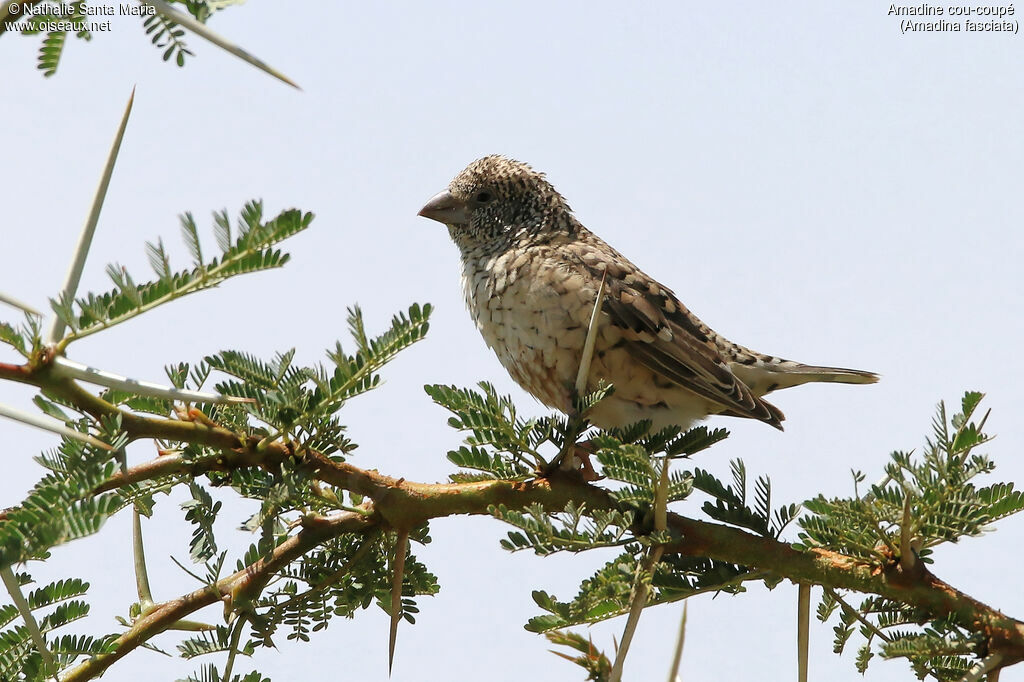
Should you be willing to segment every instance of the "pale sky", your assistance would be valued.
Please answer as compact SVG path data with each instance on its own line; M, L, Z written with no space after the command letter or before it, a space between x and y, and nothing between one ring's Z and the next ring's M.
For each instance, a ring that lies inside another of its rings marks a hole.
M239 279L73 345L69 358L141 379L162 380L163 365L234 347L265 356L293 347L309 363L345 334L345 307L360 303L374 331L414 300L437 306L429 335L384 370L384 387L347 405L340 415L359 447L351 463L420 482L443 481L453 469L444 456L462 440L422 390L423 383L473 384L485 378L515 396L524 414L544 414L544 408L514 385L474 329L461 298L457 252L442 227L415 212L477 156L499 152L533 164L564 194L582 222L671 289L703 320L739 343L795 360L873 370L883 375L877 386L808 386L776 394L772 401L787 413L786 432L734 419L713 419L734 434L694 463L727 477L730 458L743 457L751 474L770 473L777 504L851 492L851 468L876 481L890 451L920 448L940 398L955 406L968 388L986 392L996 480L1021 481L1024 428L1020 418L1022 310L1022 38L1012 33L921 33L904 35L883 2L702 3L521 2L512 4L437 2L305 3L286 13L283 3L253 2L218 14L209 25L288 74L304 88L296 92L195 37L188 42L196 55L184 69L162 62L135 18L119 17L89 44L70 38L57 76L46 80L34 69L39 39L4 34L0 51L6 85L0 102L4 269L0 289L40 307L57 292L128 93L137 85L135 105L81 289L108 290L103 267L115 260L145 279L144 241L162 237L183 269L190 262L180 240L177 214L193 211L212 249L210 212L263 197L269 214L294 206L318 215L310 230L284 245L294 258L284 270ZM546 639L523 631L537 588L567 599L611 554L541 558L508 554L497 545L509 528L487 518L435 520L431 546L414 548L442 583L439 596L419 599L418 623L401 626L393 680L580 680L583 671L549 653ZM796 588L785 582L771 592L754 585L746 595L695 598L691 603L681 679L796 679ZM387 680L387 617L375 607L295 648L279 633L279 652L260 650L257 664L275 680ZM112 631L134 597L128 513L93 537L56 549L51 565L30 567L36 577L78 575L92 582L90 632ZM1013 616L1024 616L1019 577L1024 518L1010 518L993 534L940 550L933 570L940 578ZM189 534L175 498L161 501L145 529L156 597L167 599L197 587L167 556L186 560ZM682 604L647 610L625 670L628 680L665 680ZM30 459L57 439L10 422L0 422L8 463L0 506L15 505L42 472ZM811 679L855 680L856 638L842 659L831 653L832 628L811 621ZM140 650L112 668L105 681L181 678L198 665ZM253 538L234 530L250 509L231 505L222 512L224 546L243 547ZM874 659L866 676L871 681L912 679L908 665ZM610 653L622 619L591 629L595 643ZM29 407L30 391L0 384L0 402ZM673 510L700 518L698 495ZM144 444L129 452L135 462L155 455ZM173 650L176 636L163 634L155 643ZM1013 668L1001 680L1024 680Z

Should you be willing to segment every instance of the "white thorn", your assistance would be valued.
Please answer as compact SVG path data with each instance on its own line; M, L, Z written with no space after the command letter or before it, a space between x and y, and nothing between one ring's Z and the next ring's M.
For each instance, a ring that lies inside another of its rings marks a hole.
M676 645L673 658L673 663L669 673L668 682L680 682L679 671L684 644L687 619L688 600L684 600L684 604L682 614Z
M0 293L0 301L7 304L20 309L23 311L38 317L43 317L42 313L25 303L11 296Z
M906 571L912 570L916 562L916 557L912 545L912 541L911 532L912 528L911 507L911 492L908 490L904 490L904 502L902 518L900 526L900 564L903 570Z
M59 421L45 416L29 413L0 403L0 415L19 422L93 445L106 450L113 450L111 446L99 440L92 436L71 428Z
M27 601L16 576L10 566L0 569L0 576L18 611L21 615L32 640L44 663L44 672L50 673L56 681L57 665L52 654L47 647L44 637Z
M156 397L185 402L216 403L253 403L254 399L227 396L217 393L209 393L171 387L126 377L78 363L57 355L53 360L53 367L56 373L68 377L111 388L123 390L136 394Z
M978 682L987 674L991 672L1001 664L1003 660L1003 655L996 653L989 655L974 665L961 680L961 682Z
M798 649L798 682L807 682L808 678L809 636L810 594L810 584L798 583L798 635L797 639Z
M587 381L593 356L599 322L598 317L603 301L607 271L605 271L598 289L589 324L575 386L577 394L581 399L585 394Z
M297 89L301 89L297 84L283 74L256 57L211 30L207 26L188 14L177 11L167 3L161 0L139 0L141 4L151 6L162 15L180 25L190 30L194 33L270 75Z
M71 304L77 291L84 265L89 252L96 227L131 111L135 94L133 88L109 154L85 224L83 228L60 296ZM56 314L45 337L47 346L59 341L64 332L65 324Z

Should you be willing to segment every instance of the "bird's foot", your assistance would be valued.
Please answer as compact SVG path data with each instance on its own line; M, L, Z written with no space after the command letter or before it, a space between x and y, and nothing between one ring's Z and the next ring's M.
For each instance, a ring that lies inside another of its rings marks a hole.
M594 451L594 445L591 439L573 444L569 447L561 461L556 463L559 469L567 471L578 471L586 482L592 482L600 480L605 477L599 475L594 468L590 458Z

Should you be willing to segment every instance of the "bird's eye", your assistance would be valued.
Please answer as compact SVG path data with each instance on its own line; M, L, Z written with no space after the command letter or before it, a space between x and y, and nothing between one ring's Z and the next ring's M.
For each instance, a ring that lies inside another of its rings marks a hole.
M482 204L486 204L492 200L493 196L490 192L482 191L476 194L475 199L478 203Z

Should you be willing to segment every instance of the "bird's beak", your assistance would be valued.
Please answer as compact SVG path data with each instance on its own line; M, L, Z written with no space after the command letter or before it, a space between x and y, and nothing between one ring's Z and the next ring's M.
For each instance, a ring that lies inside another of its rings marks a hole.
M418 215L449 225L458 224L464 224L469 222L469 217L466 205L454 197L449 191L445 190L432 197L419 212Z

